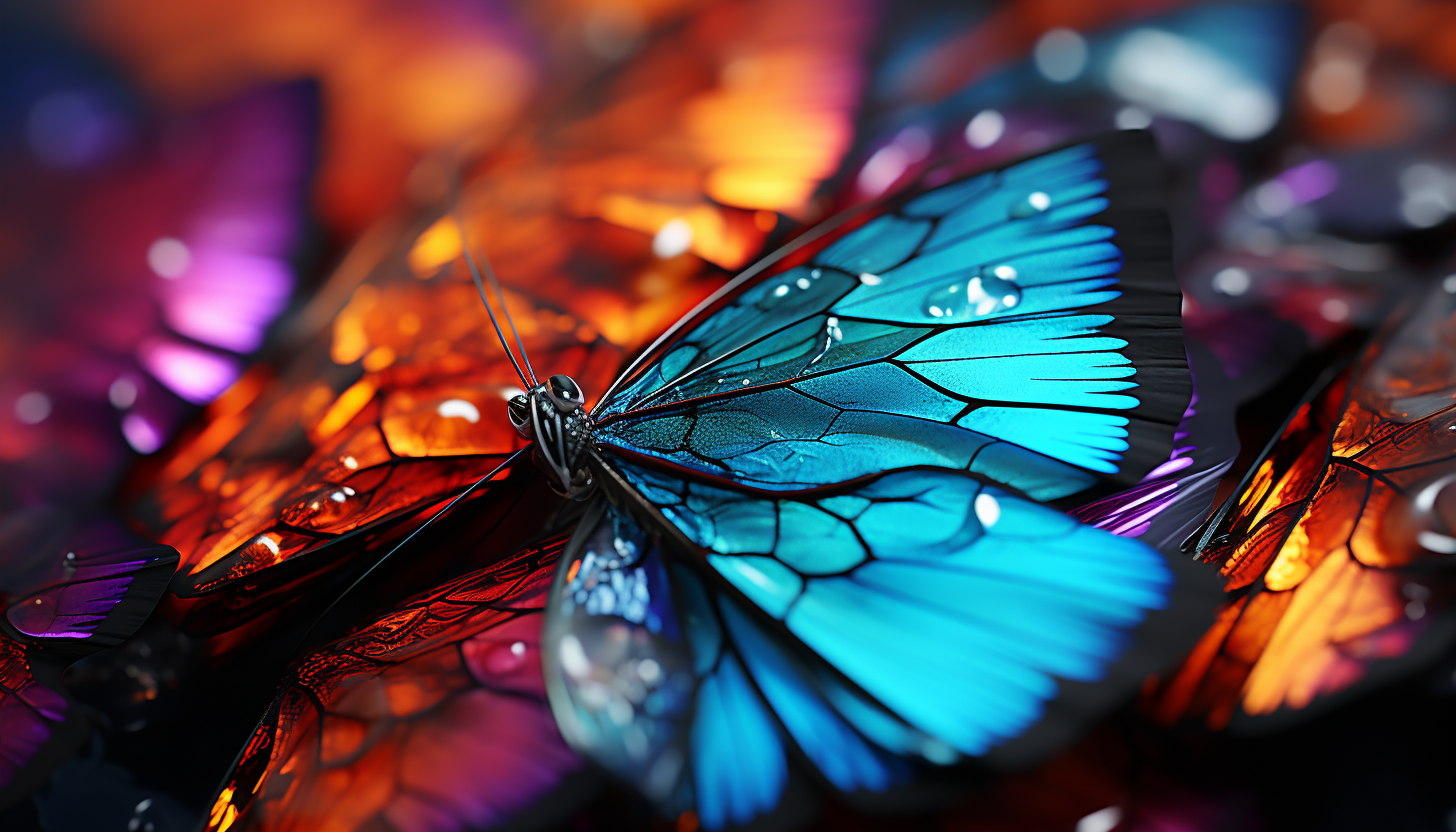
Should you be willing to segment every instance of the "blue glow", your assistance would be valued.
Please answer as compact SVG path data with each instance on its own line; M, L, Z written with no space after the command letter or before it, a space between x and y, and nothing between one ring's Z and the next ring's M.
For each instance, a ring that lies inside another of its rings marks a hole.
M827 248L814 259L816 264L836 268L852 274L881 272L897 265L909 257L931 230L931 222L905 219L890 215L882 215L851 232Z
M675 506L692 506L696 523L678 526L699 543L733 535L738 523L777 517L773 550L746 557L709 556L709 564L833 666L890 710L885 716L908 724L901 730L835 698L836 709L889 750L937 740L967 755L980 755L1029 729L1058 691L1058 680L1097 681L1122 653L1130 634L1151 610L1165 607L1173 578L1160 554L1141 543L1086 526L1059 512L950 471L920 470L888 474L856 488L815 500L782 498L770 500L698 483L680 482L668 517L678 516ZM663 476L622 464L627 479L649 483ZM760 580L744 581L743 566L750 565ZM929 739L905 735L910 726ZM833 524L858 532L852 539ZM830 505L843 519L829 518Z

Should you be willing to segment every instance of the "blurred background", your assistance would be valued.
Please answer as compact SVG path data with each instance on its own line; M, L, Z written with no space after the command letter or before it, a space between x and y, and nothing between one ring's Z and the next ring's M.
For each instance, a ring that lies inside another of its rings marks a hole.
M1438 0L876 2L872 0L211 0L11 0L0 8L0 558L24 549L39 528L107 515L153 530L136 501L156 492L157 517L184 503L168 484L208 480L205 462L244 427L216 429L238 411L223 392L288 376L285 419L318 434L363 377L451 353L441 331L478 325L451 210L459 210L469 242L492 258L526 334L605 374L733 274L821 218L919 179L997 163L1104 130L1150 128L1164 155L1187 334L1204 407L1237 416L1234 430L1197 437L1224 498L1324 370L1349 357L1413 290L1448 277L1456 251L1456 5ZM1427 640L1379 688L1359 686L1273 728L1226 732L1217 713L1193 727L1157 728L1132 705L1051 767L979 786L953 807L896 821L949 829L1456 829L1456 658L1448 648L1450 623L1432 613ZM77 680L77 697L96 714L94 736L36 799L0 814L5 830L191 829L260 711L254 699L207 699L176 680L226 649L183 641L168 662L122 658ZM631 828L620 797L608 793L566 822L573 829ZM829 828L875 828L886 821L830 805L820 823ZM277 676L240 683L271 693Z

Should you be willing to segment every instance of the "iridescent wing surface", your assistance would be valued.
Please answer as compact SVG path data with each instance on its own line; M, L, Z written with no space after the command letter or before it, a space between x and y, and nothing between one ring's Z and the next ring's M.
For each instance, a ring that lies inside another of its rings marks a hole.
M583 524L560 573L546 622L547 690L567 738L675 813L692 811L707 829L746 824L788 800L796 758L841 792L873 795L914 779L918 770L970 758L1008 765L1042 756L1192 641L1214 601L1198 569L1133 541L1087 527L1043 504L1106 484L1133 483L1170 457L1174 428L1188 405L1188 379L1178 327L1178 294L1168 274L1166 233L1147 136L1125 134L1061 150L998 171L915 192L833 228L735 283L658 342L597 406L599 468L615 506Z
M1157 165L1147 164L1154 148L1146 134L1125 133L1072 147L899 200L831 233L731 291L708 314L691 319L609 394L596 410L599 443L615 452L656 459L756 488L791 490L829 485L888 470L925 465L965 470L1044 502L1070 496L1103 481L1132 484L1165 459L1190 393L1178 322L1178 292L1169 275L1166 217L1159 206Z

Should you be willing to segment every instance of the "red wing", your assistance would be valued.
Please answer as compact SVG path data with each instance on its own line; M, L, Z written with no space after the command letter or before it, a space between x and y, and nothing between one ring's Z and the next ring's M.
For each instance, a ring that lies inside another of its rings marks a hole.
M450 832L494 826L554 790L581 762L560 737L545 699L539 654L540 615L564 538L517 554L409 601L353 634L308 656L291 674L280 695L252 737L209 814L209 832L330 829L339 832L382 828Z
M133 512L152 535L178 548L183 559L172 588L180 598L228 597L228 620L238 620L264 609L271 590L289 593L367 545L369 536L444 501L491 470L523 444L505 417L505 402L520 384L488 326L472 287L442 280L360 285L331 328L273 377L255 369L209 408L204 421L139 479ZM601 390L620 361L620 352L599 337L572 329L525 332L534 360ZM553 313L512 296L512 308L521 317Z
M1184 664L1150 698L1151 709L1165 721L1196 715L1219 727L1240 713L1253 716L1300 709L1374 676L1398 671L1400 664L1386 661L1406 656L1437 619L1446 616L1456 585L1443 569L1456 548L1456 434L1456 352L1441 332L1456 329L1455 303L1440 290L1400 323L1375 340L1355 369L1342 375L1296 413L1280 438L1205 537L1200 556L1221 566L1231 595L1218 620Z

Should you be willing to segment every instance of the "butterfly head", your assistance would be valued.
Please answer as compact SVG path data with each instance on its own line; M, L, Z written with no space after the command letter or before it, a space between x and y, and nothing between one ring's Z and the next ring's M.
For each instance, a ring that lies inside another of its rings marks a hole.
M548 473L552 487L560 494L582 500L593 490L593 479L587 464L587 452L592 440L593 424L580 388L570 376L554 375L527 391L511 398L508 403L509 418L519 435L535 443L536 457Z

